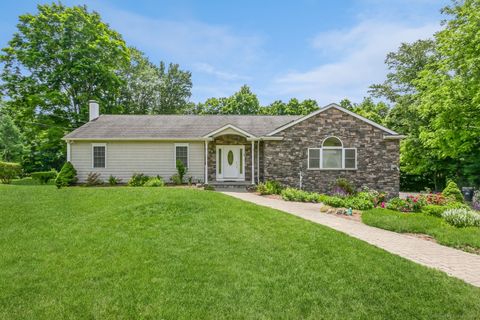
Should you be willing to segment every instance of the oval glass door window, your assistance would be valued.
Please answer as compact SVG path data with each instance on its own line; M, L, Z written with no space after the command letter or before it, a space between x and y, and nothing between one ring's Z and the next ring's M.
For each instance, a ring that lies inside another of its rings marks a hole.
M231 149L228 153L227 157L228 163L231 166L233 164L234 156L232 151Z

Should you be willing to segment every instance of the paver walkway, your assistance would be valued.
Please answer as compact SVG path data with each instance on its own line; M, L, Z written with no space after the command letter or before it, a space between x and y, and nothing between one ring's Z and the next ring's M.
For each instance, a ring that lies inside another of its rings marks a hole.
M360 222L346 219L329 214L319 212L320 204L291 202L264 197L252 193L238 192L222 192L225 194L260 205L280 210L294 215L329 227L342 232L376 246L397 255L426 266L441 270L452 276L459 278L470 284L480 287L480 255L471 254L412 236L397 233L373 227L364 224Z

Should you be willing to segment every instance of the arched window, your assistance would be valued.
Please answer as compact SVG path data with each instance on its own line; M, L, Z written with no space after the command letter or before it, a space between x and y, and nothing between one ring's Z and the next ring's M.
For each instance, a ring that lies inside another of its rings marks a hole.
M356 148L345 148L342 141L338 138L333 136L328 136L322 142L320 148L308 148L308 168L311 169L339 170L348 169L356 169Z

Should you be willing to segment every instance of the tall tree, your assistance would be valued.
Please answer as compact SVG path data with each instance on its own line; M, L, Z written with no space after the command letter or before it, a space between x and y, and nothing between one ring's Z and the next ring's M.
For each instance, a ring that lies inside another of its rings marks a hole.
M340 102L340 106L358 114L379 124L384 124L384 123L389 111L389 108L387 104L383 102L374 102L371 97L365 97L361 103L353 103L348 99L344 99Z
M129 66L119 71L124 83L121 87L118 99L118 103L121 108L121 113L142 114L160 114L183 113L188 106L192 88L191 73L187 71L181 70L178 64L169 64L168 69L162 61L158 66L150 62L142 52L135 48L129 48L131 57Z
M317 103L315 100L309 99L304 100L301 102L295 98L291 98L287 104L279 100L275 101L271 104L265 107L261 108L261 113L271 115L305 115L311 113L319 108Z
M3 64L2 79L2 91L9 99L5 107L35 149L38 136L46 136L53 140L51 154L59 155L59 159L34 159L35 163L41 162L43 167L49 167L60 161L64 153L64 147L60 139L65 132L83 123L87 118L87 100L94 98L101 102L102 112L114 113L118 110L114 102L122 83L118 70L128 64L129 58L128 50L121 36L102 21L98 13L88 11L85 6L67 7L59 3L38 6L38 13L20 15L17 30L0 56L0 60ZM32 154L36 154L36 150L32 150Z
M15 125L10 117L6 114L1 112L0 108L0 158L2 161L13 162L20 162L24 153L24 148L21 135L19 129Z
M202 114L235 114L239 115L258 114L260 110L260 105L257 96L252 92L248 86L245 85L240 88L240 90L229 97L217 98L210 98L205 101L205 103L199 103L190 110L189 113Z

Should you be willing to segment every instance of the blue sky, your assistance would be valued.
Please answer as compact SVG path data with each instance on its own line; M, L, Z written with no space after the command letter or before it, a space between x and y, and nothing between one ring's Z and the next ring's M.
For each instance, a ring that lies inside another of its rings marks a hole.
M247 83L258 96L263 105L278 99L287 100L293 97L301 99L309 98L316 99L321 106L346 98L359 102L367 94L368 85L383 81L386 71L383 62L386 54L396 49L402 43L430 37L440 29L440 9L450 2L442 0L367 0L323 1L307 0L285 1L183 1L112 1L103 0L99 1L63 1L66 5L85 4L92 10L98 11L107 23L122 34L127 43L145 52L153 62L165 61L179 63L183 68L191 71L193 81L192 100L197 102L213 96L229 96ZM36 12L36 4L48 2L23 0L3 2L0 11L0 46L4 47L15 30L18 14Z

